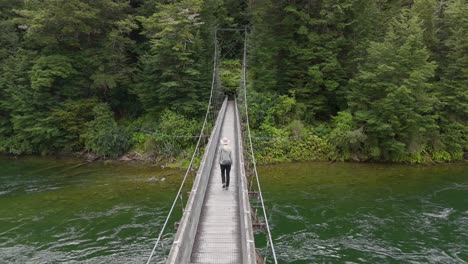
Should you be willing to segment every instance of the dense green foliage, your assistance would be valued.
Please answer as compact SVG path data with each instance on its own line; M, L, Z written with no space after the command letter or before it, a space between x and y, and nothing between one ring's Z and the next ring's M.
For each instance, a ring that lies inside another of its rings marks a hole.
M87 150L104 157L116 157L130 150L142 151L152 157L185 157L193 147L210 91L214 28L249 28L249 92L251 120L260 161L333 159L340 160L379 160L421 162L459 160L467 150L468 80L468 3L464 0L308 0L286 1L261 0L251 1L223 0L44 0L10 1L0 0L0 151L15 154L46 154L67 151ZM241 31L219 32L221 56L220 75L226 94L235 94L240 80L240 60L243 42Z
M166 158L174 159L178 157L188 157L191 153L195 137L201 131L200 123L193 119L190 119L182 115L166 109L162 114L157 125L153 126L158 128L155 133L144 130L133 134L133 142L136 150L144 153L153 158L160 159L168 159ZM146 127L150 122L141 119L134 123L147 124L143 127Z
M114 120L107 104L101 104L95 106L93 109L94 115L94 119L86 123L87 127L85 131L80 137L84 140L85 148L94 152L98 155L105 157L109 156L114 157L121 155L128 149L129 136L123 128L118 126Z
M209 66L205 65L211 55L203 52L203 44L200 34L200 28L203 24L200 17L200 13L202 6L202 0L182 0L175 3L163 4L159 3L156 7L157 12L149 17L139 17L144 29L142 33L148 38L149 42L148 52L141 57L141 71L139 75L139 80L135 87L134 91L138 96L146 112L160 112L169 106L174 110L187 114L202 110L206 100L202 100L207 97L207 81L210 75ZM205 87L205 93L199 93Z
M468 3L462 0L439 1L433 0L400 1L396 0L373 1L363 0L281 1L257 0L252 7L253 29L252 39L253 45L250 68L253 79L251 86L259 92L252 100L254 127L264 137L272 137L265 145L274 146L261 148L259 153L274 153L283 149L276 137L292 137L290 126L300 121L304 122L305 135L313 134L326 141L332 149L326 156L331 159L348 160L379 160L413 162L444 161L462 159L463 152L468 150L468 94L467 71L468 67L467 33L468 27L466 15ZM296 100L295 108L291 109L284 105L285 96ZM290 151L301 146L292 139L289 143ZM259 100L269 100L268 106L260 106ZM273 113L275 108L282 109L290 113ZM315 160L317 151L308 157ZM304 136L302 142L311 140Z
M164 131L169 134L167 122L176 122L168 126L182 125L177 119L166 118L169 109L190 117L197 119L209 91L209 79L211 67L211 47L203 43L212 43L212 29L205 25L201 12L205 7L203 1L195 0L178 1L74 0L34 0L30 1L0 1L0 60L0 151L16 154L43 154L86 149L104 157L115 157L129 150L132 146L139 147L139 143L132 139L138 137L142 128L151 131ZM158 149L176 148L192 146L186 142L177 144L172 141L165 141ZM217 19L210 14L211 21Z

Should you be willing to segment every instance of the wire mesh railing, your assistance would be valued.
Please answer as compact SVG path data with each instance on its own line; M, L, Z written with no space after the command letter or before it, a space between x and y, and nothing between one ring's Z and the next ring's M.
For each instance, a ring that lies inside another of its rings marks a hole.
M151 263L159 246L163 243L161 243L169 222L173 214L179 200L181 207L183 213L184 208L183 195L183 190L187 181L188 176L193 169L196 158L201 152L202 144L207 142L201 140L206 138L206 135L210 135L210 130L215 126L208 124L216 121L217 110L221 105L218 101L220 97L220 86L218 68L219 56L217 39L215 33L214 44L213 69L210 95L202 127L199 134L195 148L191 156L190 162L185 173L177 193L170 208L156 241L147 260L147 264Z
M262 260L263 263L268 263L269 259L268 258L270 254L273 263L277 264L278 262L271 233L269 221L264 201L259 178L257 168L257 164L253 146L248 109L247 92L247 45L248 33L245 29L243 54L242 63L242 73L240 87L238 94L239 101L243 103L239 103L244 119L245 127L244 132L247 146L249 150L246 156L250 162L246 163L248 167L247 169L250 175L250 184L249 188L251 193L257 193L256 205L253 206L256 216L258 212L257 209L261 208L266 232L266 246Z

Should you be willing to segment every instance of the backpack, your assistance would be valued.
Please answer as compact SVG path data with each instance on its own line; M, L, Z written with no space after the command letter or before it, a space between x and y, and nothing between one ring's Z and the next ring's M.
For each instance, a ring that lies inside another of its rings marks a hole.
M223 165L231 165L232 163L231 155L231 151L227 150L226 150L223 148L221 148L220 153L220 164Z

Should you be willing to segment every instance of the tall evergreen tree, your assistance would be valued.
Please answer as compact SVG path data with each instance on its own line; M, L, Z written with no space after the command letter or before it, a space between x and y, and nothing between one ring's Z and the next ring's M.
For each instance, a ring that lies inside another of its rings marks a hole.
M428 61L429 53L424 44L420 19L416 16L410 16L408 12L404 13L393 20L383 42L372 42L367 52L368 56L357 75L351 82L352 90L348 98L350 108L353 113L358 126L363 126L367 135L366 146L374 158L381 158L395 160L405 160L409 155L421 153L428 145L437 130L435 119L434 106L435 100L430 79L434 76L435 62Z
M328 120L331 114L336 113L339 104L344 105L344 93L341 89L345 83L345 73L342 67L340 55L344 46L344 32L348 22L346 16L351 6L351 1L307 1L277 2L269 7L267 1L261 5L256 1L253 12L256 19L254 26L256 32L262 30L254 40L254 54L255 58L253 63L254 83L260 91L265 90L275 91L281 94L288 94L292 90L296 95L297 101L305 107L305 117L310 121L317 119Z
M144 29L143 33L150 41L150 51L141 57L140 65L139 82L135 87L134 91L147 112L158 113L168 107L181 113L188 114L198 113L205 103L206 94L209 88L206 81L209 71L204 64L203 42L200 36L200 29L203 23L200 19L202 0L183 0L167 3L157 3L157 12L148 18L140 17Z
M285 93L285 88L277 85L278 80L277 76L281 74L278 67L283 59L284 50L280 47L286 47L285 41L288 35L288 33L282 22L284 15L282 11L283 5L281 1L263 0L251 1L252 23L252 30L250 42L249 56L249 66L252 76L252 83L256 90L264 94L268 92L280 92Z
M415 0L412 6L411 11L421 19L422 23L422 27L424 31L423 35L424 37L424 42L426 46L430 51L434 51L437 49L437 45L439 45L436 32L439 30L438 25L438 21L440 18L440 13L438 10L438 0ZM434 57L432 53L430 57Z
M446 150L455 158L460 159L464 150L468 149L468 91L467 87L468 81L468 19L466 15L468 11L468 2L461 0L449 0L444 8L441 32L439 34L441 44L443 45L439 73L440 71L440 81L437 85L438 95L441 100L440 115L441 115L440 122L442 137L443 139L441 148Z
M346 33L347 42L346 58L344 65L348 73L348 76L353 76L357 71L357 67L354 66L361 64L366 56L367 49L371 41L382 41L386 31L387 18L383 9L379 1L357 0L352 3L350 14L351 18L351 22Z
M10 112L7 107L8 101L6 87L7 83L5 82L7 77L3 74L9 65L10 59L17 52L21 45L20 39L15 27L15 23L12 23L11 18L13 15L13 8L19 8L20 2L16 1L0 1L0 152L2 149L2 142L5 142L7 138L11 135L12 125L10 122Z

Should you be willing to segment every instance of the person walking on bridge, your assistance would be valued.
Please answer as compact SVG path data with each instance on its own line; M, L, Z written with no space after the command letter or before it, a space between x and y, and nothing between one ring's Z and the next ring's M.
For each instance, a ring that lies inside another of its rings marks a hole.
M232 150L229 144L229 142L230 142L228 138L224 137L221 141L221 146L219 150L219 162L221 169L221 171L222 187L227 189L228 190L230 182L230 173L232 161Z

